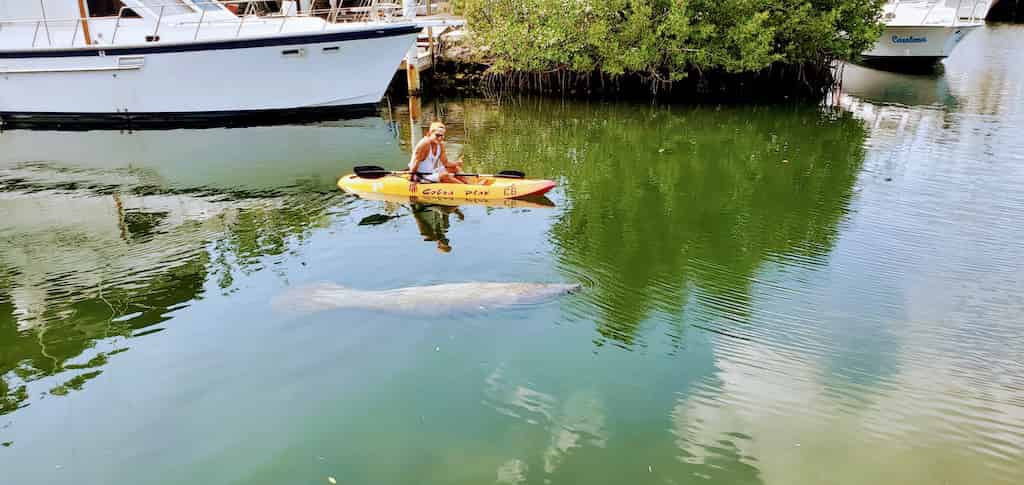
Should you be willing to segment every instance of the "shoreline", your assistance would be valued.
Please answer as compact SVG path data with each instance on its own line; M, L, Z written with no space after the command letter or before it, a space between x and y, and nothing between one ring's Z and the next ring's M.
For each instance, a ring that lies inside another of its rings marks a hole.
M489 71L491 66L463 58L439 56L429 71L421 74L421 96L436 96L495 97L524 94L581 99L608 100L635 100L662 103L720 104L777 103L800 101L820 102L841 83L841 70L838 63L825 67L775 64L761 71L741 73L728 73L715 71L690 73L683 79L675 81L662 81L635 74L608 76L598 72L580 73L566 71L493 73ZM389 95L402 98L408 96L406 74L400 70L393 79L388 91Z

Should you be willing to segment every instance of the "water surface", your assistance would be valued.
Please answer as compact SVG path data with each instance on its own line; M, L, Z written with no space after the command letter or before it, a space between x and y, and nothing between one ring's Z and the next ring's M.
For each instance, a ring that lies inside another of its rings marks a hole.
M1024 29L997 25L971 35L939 74L905 76L850 66L836 107L677 107L542 100L461 100L426 104L420 127L436 115L449 122L452 145L475 171L514 168L559 181L550 207L433 207L362 200L338 192L334 180L355 164L404 165L413 126L404 107L365 119L292 126L126 133L15 131L0 133L0 459L6 483L326 483L415 483L1016 484L1024 481L1024 147L1024 66L1012 60L1024 46ZM585 291L556 301L506 311L433 317L348 310L301 314L274 309L272 299L289 289L326 281L366 290L466 281L583 282Z

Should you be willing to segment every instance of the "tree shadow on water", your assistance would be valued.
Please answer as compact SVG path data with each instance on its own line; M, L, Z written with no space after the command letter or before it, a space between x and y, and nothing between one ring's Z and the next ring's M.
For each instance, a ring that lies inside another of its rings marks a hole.
M687 319L701 324L720 319L744 323L749 317L751 285L768 260L793 256L810 265L818 264L833 247L864 157L865 130L860 122L847 115L812 107L654 107L623 104L571 103L528 99L514 106L466 108L466 126L484 126L492 133L467 146L467 157L476 160L518 160L529 173L562 180L568 206L550 232L551 240L558 248L559 265L569 274L582 274L593 280L594 288L584 294L602 337L628 349L642 341L644 321L666 323L671 334L681 335L683 308L689 312Z

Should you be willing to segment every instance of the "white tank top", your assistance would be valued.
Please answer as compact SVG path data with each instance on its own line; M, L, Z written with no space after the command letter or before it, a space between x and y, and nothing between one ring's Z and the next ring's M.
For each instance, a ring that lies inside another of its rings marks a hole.
M440 154L441 150L440 146L436 146L436 152L434 151L434 147L432 146L426 158L418 163L415 171L422 173L434 173L439 171L440 164Z

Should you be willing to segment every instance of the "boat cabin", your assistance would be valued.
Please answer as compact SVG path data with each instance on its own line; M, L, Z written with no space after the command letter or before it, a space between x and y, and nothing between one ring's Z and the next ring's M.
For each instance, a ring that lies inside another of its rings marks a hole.
M223 2L214 0L0 0L0 50L63 48L102 45L120 45L159 42L183 42L240 37L246 34L262 35L311 30L324 27L324 20L309 16L285 20L282 15L271 18L235 14L240 11L252 13L251 7L273 2L250 0Z
M0 19L33 19L37 18L62 19L86 17L91 18L116 17L124 10L134 10L137 16L141 16L144 12L158 15L162 9L165 16L209 12L228 12L224 5L215 0L36 0L0 1Z

